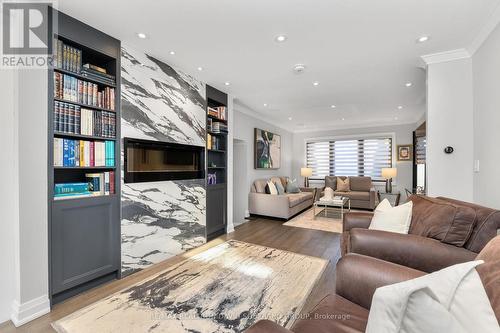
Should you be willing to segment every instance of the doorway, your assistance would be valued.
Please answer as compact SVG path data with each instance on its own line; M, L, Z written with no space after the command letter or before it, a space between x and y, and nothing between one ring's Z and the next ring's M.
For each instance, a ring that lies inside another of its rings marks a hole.
M248 202L248 194L249 190L248 181L248 174L247 169L248 165L247 160L248 146L245 140L235 139L233 141L233 219L235 227L245 222Z

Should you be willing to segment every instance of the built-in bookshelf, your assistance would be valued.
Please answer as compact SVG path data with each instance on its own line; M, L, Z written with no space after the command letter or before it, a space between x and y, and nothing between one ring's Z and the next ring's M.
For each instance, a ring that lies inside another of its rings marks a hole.
M227 159L228 137L228 123L227 94L207 85L207 160L207 239L210 240L226 232L227 208Z
M120 145L120 89L120 41L113 38L75 19L54 10L53 17L57 17L57 26L53 26L53 67L49 71L49 103L48 107L49 131L49 158L48 162L50 229L49 249L50 253L50 299L55 303L107 280L119 277L120 260Z

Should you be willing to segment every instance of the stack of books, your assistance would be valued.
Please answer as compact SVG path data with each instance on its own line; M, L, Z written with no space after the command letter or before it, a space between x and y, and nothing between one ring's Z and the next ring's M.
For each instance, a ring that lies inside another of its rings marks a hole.
M115 106L115 88L107 87L100 91L98 85L94 83L78 79L70 75L54 72L54 94L55 98L64 100L70 102L75 102L91 106L94 106L111 110L114 110Z
M81 75L89 78L92 79L100 81L106 84L113 85L115 84L115 76L107 73L106 69L103 68L92 64L87 63L82 66Z
M227 120L227 112L226 107L222 106L220 107L208 107L207 110L208 115L217 118L221 120Z
M212 150L224 150L223 143L223 142L220 137L219 139L218 137L207 134L207 149Z
M54 166L65 167L113 167L115 164L115 145L114 141L97 141L75 140L58 138L54 138Z
M77 73L81 73L82 63L82 51L78 49L65 44L61 40L55 39L54 41L53 60L54 66L61 69L66 70Z
M226 124L219 122L212 122L211 127L211 131L214 133L222 133L227 134L228 132L228 128Z
M115 193L115 175L114 171L108 171L110 172L94 173L85 174L86 182L76 183L56 183L54 186L54 199L57 200L78 198L94 196L110 195Z
M54 103L54 131L62 133L79 134L109 138L114 138L116 135L116 117L114 112L91 110L82 108L79 106L73 104L56 101Z

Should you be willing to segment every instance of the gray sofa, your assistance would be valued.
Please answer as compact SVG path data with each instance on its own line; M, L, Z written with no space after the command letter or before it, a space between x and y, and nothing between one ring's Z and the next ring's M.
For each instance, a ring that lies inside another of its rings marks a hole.
M259 215L285 219L287 219L312 206L315 195L315 189L311 188L301 188L301 193L286 193L282 195L273 195L265 193L265 189L268 179L257 179L252 185L249 195L249 212L253 215ZM269 180L275 182L280 181L286 189L286 177L274 177Z
M335 195L349 197L351 202L351 208L369 209L372 210L375 208L376 202L376 191L373 187L371 177L339 177L344 180L347 178L349 178L350 186L350 190L347 192L341 192L337 191L337 176L325 176L325 187L329 187L333 189ZM324 187L323 190L317 192L316 199L318 199L324 195Z

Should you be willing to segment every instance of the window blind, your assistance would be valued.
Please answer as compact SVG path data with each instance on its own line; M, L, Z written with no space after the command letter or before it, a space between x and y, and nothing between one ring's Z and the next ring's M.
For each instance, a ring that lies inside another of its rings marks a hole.
M306 153L307 167L312 168L313 172L312 179L321 179L328 175L333 176L368 176L375 180L382 180L381 173L381 169L392 167L392 138L370 138L368 139L334 140L320 140L307 142L306 149Z

